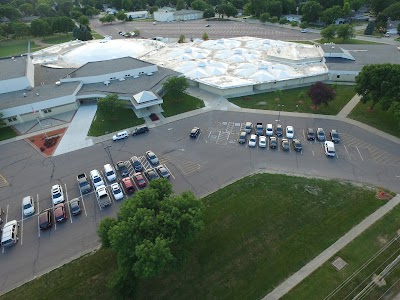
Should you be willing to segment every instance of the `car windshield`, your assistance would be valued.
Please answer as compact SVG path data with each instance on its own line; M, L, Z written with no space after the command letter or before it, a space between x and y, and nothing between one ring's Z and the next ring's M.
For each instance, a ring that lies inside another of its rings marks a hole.
M133 164L133 166L139 166L140 164L140 162L138 161L134 161Z
M338 138L338 134L336 133L332 133L332 137L334 138Z
M293 132L292 129L288 129L288 131L287 129L288 133L292 133Z
M101 181L101 178L99 177L95 177L94 180L95 183L97 183Z
M80 209L78 204L77 203L73 205L71 205L73 211L79 211L79 209Z
M153 154L149 154L149 157L150 159L154 159L156 156Z
M23 207L23 209L27 209L31 208L31 204L25 204Z
M110 171L105 174L108 176L112 175L115 173L112 171Z
M118 194L122 192L121 191L120 188L117 188L113 190L114 194Z
M57 198L61 197L61 193L58 192L53 194L53 198Z
M308 135L310 136L314 136L314 132L309 132Z

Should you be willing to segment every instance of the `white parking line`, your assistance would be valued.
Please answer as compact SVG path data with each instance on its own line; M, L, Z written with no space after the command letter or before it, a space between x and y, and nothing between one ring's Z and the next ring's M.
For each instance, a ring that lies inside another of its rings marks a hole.
M351 159L351 158L346 146L344 145L343 145L348 155L349 159L350 161Z
M82 204L83 206L85 215L87 218L87 212L85 207L84 200L82 194L81 195Z
M363 162L363 157L362 157L360 152L357 146L355 146L360 156L360 157L362 160Z
M201 131L196 139L196 141L198 141L200 136L201 136Z
M212 132L211 130L208 136L209 139L210 137Z
M5 224L6 224L8 219L8 215L9 205L7 205L6 213ZM2 247L2 253L4 253L5 247Z
M70 218L71 225L73 222L72 218L72 214L70 212L69 200L67 187L65 183L64 186L65 184L65 190L67 201L66 200L67 204L67 208L68 212L65 213L68 214L69 212Z
M39 201L39 194L37 194L37 202L38 218L38 238L40 238L40 225L39 218L40 214Z
M175 179L174 175L172 173L169 169L165 163L164 166L168 171L173 179Z
M20 235L21 239L20 241L22 246L23 242L23 223L24 219L23 208L21 205L21 233Z

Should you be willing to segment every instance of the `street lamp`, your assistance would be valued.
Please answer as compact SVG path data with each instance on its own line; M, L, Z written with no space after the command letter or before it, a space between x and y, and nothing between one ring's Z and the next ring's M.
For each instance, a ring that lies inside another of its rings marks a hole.
M279 124L280 120L280 115L281 111L280 107L284 107L284 105L282 104L277 104L278 108L279 106L278 120L274 120Z
M110 159L112 163L113 167L115 167L115 165L113 159L111 155L110 148L113 146L109 145L107 146L104 147L104 148Z

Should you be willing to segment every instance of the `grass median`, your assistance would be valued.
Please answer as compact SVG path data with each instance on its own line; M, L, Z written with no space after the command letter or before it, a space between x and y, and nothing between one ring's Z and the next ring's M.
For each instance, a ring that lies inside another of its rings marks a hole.
M375 198L375 191L346 183L329 180L269 174L257 174L240 180L204 198L206 205L205 223L206 227L190 250L181 270L173 271L152 280L142 280L138 282L137 293L131 298L140 299L192 299L194 294L199 299L258 299L265 295L286 278L332 244L340 237L363 219L385 203ZM118 299L105 285L116 266L111 254L103 249L93 255L71 263L5 295L3 299L23 299L28 295L32 298L45 298L57 295L63 298Z
M394 136L400 138L400 126L398 121L392 113L387 111L384 111L379 103L374 106L374 110L370 110L369 107L371 106L372 102L363 103L359 102L349 115L349 118L353 119L366 124L383 131Z
M8 126L9 127L4 127L0 128L0 141L9 139L17 136L17 134L12 128Z
M163 101L162 107L165 112L162 113L164 117L168 117L194 110L201 108L205 106L203 101L199 99L184 93L177 99L168 93L163 97Z
M97 109L95 117L90 127L88 135L91 136L99 136L113 132L140 125L146 122L141 118L137 118L137 117L131 108L119 108L113 113L105 112L101 110Z
M316 109L314 108L311 100L307 94L309 87L303 87L285 90L282 90L278 101L276 100L277 94L273 92L259 94L227 99L231 102L243 108L270 110L278 110L294 112L311 113L334 115L338 114L343 107L350 101L355 94L354 87L350 85L337 85L336 88L337 97L327 106L321 105ZM304 99L300 101L299 97L302 92L304 95Z

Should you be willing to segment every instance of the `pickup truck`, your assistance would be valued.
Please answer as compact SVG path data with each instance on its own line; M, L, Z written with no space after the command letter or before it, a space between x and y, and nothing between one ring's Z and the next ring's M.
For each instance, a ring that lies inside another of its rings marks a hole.
M108 193L107 188L103 185L102 185L96 188L96 197L100 208L103 208L110 205L112 203Z
M256 126L256 135L260 136L264 135L264 133L263 124L261 123L257 123Z
M78 175L77 176L77 180L79 188L82 194L86 194L90 192L91 190L91 186L89 182L85 173L83 173Z

